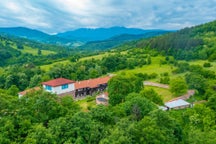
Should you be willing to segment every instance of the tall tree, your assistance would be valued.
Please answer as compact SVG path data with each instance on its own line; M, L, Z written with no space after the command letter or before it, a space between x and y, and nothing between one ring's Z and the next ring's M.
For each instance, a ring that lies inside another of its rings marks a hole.
M186 93L187 91L188 86L187 85L185 80L181 77L177 77L177 78L171 80L170 83L170 89L172 93L176 96L178 96Z

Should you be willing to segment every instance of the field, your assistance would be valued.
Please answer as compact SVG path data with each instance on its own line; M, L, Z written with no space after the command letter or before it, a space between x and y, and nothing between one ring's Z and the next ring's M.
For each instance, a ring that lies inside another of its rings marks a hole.
M26 46L25 45L23 50L19 50L23 53L29 53L33 55L38 55L38 49L34 49L30 47ZM41 50L41 54L44 55L55 54L56 52L51 51L47 50Z
M156 91L163 99L164 102L166 102L174 98L175 98L169 90L169 89L162 88L151 86L146 86L143 88L148 89L152 89Z
M210 61L204 60L198 60L194 61L190 61L188 62L191 66L193 64L194 65L198 65L203 66L204 62L205 63ZM215 72L216 72L216 62L210 62L212 66L208 68L204 68L207 69L211 70Z
M151 58L152 62L150 65L145 65L142 67L138 67L134 69L128 70L122 70L117 72L116 74L119 74L123 72L126 73L145 73L150 74L155 73L160 74L166 72L171 73L171 71L175 68L172 66L167 64L163 65L160 64L160 61L165 59L165 57L159 56L155 57L153 57Z
M45 71L49 71L51 67L52 67L59 64L67 64L72 63L68 60L64 60L60 61L51 63L53 64L44 65L40 66L41 69Z
M2 74L4 70L2 70L4 69L0 67L0 74Z
M28 46L24 46L23 49L18 49L16 45L12 44L11 47L17 50L18 50L23 53L28 53L34 55L38 55L38 49L37 48L33 48ZM41 54L43 55L56 54L56 52L48 50L41 50Z

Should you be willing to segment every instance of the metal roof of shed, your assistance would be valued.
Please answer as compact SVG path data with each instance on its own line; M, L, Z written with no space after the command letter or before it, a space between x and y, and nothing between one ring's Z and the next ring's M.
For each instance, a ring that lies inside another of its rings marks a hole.
M165 107L166 106L169 108L173 108L177 107L190 105L191 104L181 99L177 99L179 100L175 100L170 102L165 103Z

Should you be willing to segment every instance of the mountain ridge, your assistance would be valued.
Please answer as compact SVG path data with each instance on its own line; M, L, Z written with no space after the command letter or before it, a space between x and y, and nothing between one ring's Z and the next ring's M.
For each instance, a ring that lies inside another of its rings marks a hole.
M136 28L130 28L115 26L117 27L103 28L84 28L76 29L72 31L68 31L61 33L59 33L55 36L61 37L66 39L77 38L78 40L90 42L88 41L96 41L105 40L113 37L116 36L124 34L134 34L132 35L144 34L148 32L155 31L167 31L169 30L151 29L148 30Z
M4 27L0 28L0 33L2 33L6 34L23 38L25 38L39 42L50 44L63 45L63 46L76 47L82 45L91 41L97 41L108 40L112 38L113 37L125 34L126 35L133 35L145 34L151 32L158 32L167 31L165 30L161 30L157 29L147 30L135 28L116 27L106 28L97 28L93 29L89 28L82 28L64 32L53 35L34 29L23 27ZM134 38L131 37L132 41Z

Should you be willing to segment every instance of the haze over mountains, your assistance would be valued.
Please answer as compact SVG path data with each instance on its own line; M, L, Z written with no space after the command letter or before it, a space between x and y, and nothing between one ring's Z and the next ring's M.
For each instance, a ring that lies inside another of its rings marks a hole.
M54 35L52 35L39 31L40 30L31 29L23 27L10 27L8 28L0 28L0 33L2 33L13 36L25 38L36 41L44 43L61 45L73 47L76 46L80 46L84 44L89 42L96 41L96 43L100 42L99 43L112 40L113 41L119 41L116 43L112 43L114 44L110 45L112 47L123 42L144 38L155 36L166 33L171 31L161 30L146 30L134 28L117 27L105 28L97 28L93 29L85 28L77 29L72 31L68 31ZM103 46L106 47L108 46Z

